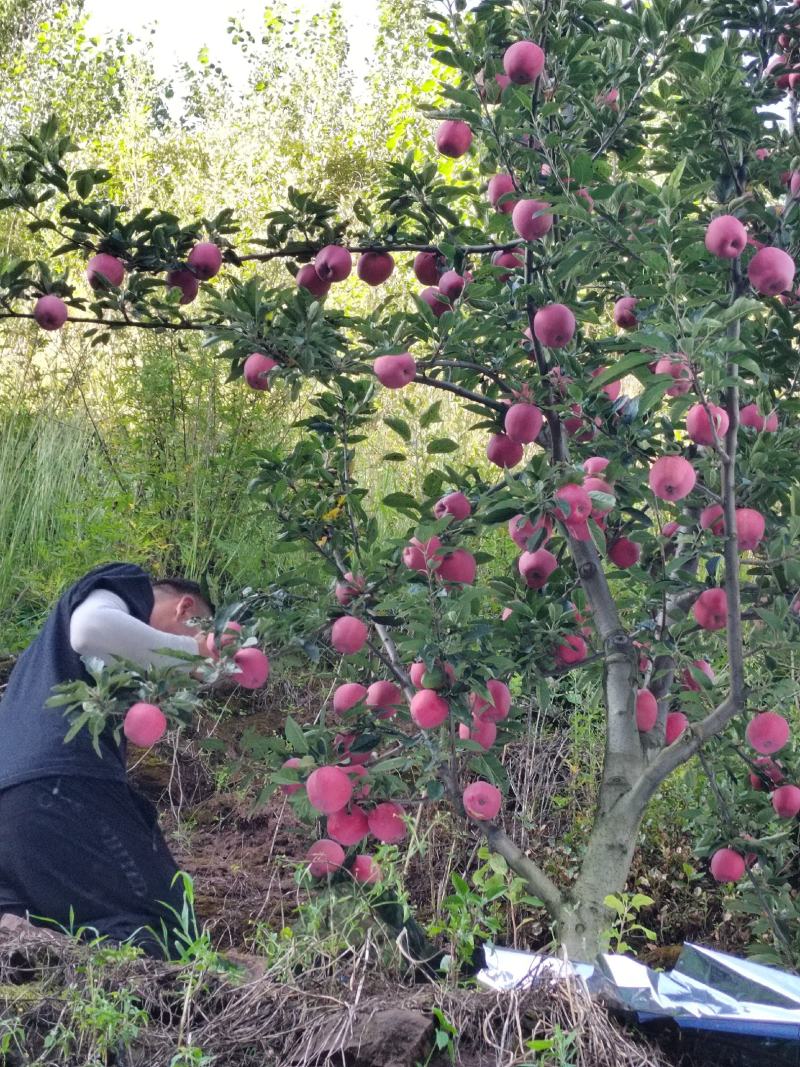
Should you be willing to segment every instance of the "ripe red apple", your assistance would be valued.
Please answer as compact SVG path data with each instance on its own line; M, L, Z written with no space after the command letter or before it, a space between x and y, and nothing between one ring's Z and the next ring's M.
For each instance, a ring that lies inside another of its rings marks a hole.
M511 214L517 201L509 195L515 192L514 182L508 174L500 173L490 179L487 189L487 196L490 204L502 213ZM498 203L502 197L506 197L502 204Z
M603 494L611 498L611 501L602 504L597 502L590 497L591 505L591 517L597 521L610 512L615 507L616 499L613 488L608 482L598 477L588 476L583 479L583 488L589 494Z
M435 252L421 252L416 255L413 264L413 270L415 275L421 284L428 286L436 286L443 272L440 268L440 264L443 262L440 256Z
M746 245L748 236L746 228L734 215L722 215L712 220L707 228L705 236L705 246L710 253L724 259L734 259L740 256Z
M684 688L688 690L699 692L703 688L693 675L691 669L687 667L682 671L682 679ZM715 673L712 667L706 660L700 659L695 659L692 665L696 670L702 672L710 681L714 685L716 678Z
M583 468L587 475L593 476L597 476L603 473L608 466L610 462L607 458L601 457L590 457L583 462Z
M761 415L756 404L750 404L740 409L739 417L741 426L751 428L760 431L775 432L778 428L778 423L777 412L773 411L766 417Z
M349 682L338 686L334 692L332 702L332 707L335 714L340 715L344 713L363 701L367 694L367 689L364 685L354 682Z
M475 579L477 566L474 556L468 551L462 548L457 548L443 556L437 572L437 577L445 583L458 584L473 584Z
M777 814L780 818L791 819L795 818L800 810L800 788L793 785L781 785L774 790L772 794L772 804Z
M501 468L510 468L515 466L523 459L523 446L517 442L511 440L506 434L497 434L490 436L487 446L486 454L489 461Z
M60 329L68 319L68 310L66 304L58 297L52 294L48 294L39 298L34 306L33 317L37 324L44 330L52 331Z
M493 266L509 269L498 275L498 280L504 282L513 276L510 272L524 267L524 262L518 254L510 250L494 252L490 260Z
M497 733L497 726L495 721L481 716L473 716L473 723L472 727L464 723L459 724L459 737L464 740L470 740L480 745L485 751L489 750L496 741Z
M722 442L729 426L729 418L727 413L723 408L710 403L706 406L699 404L693 405L687 413L686 422L686 431L691 440L703 445L714 445L714 428L718 438Z
M773 247L765 247L756 252L748 266L748 277L755 290L765 296L775 296L789 289L792 285L795 274L795 263L791 256L781 249Z
M763 755L772 755L780 750L787 744L790 734L789 724L785 718L776 712L762 712L751 719L746 729L746 739L753 749Z
M765 520L763 515L755 509L741 508L735 511L738 546L740 551L754 551L762 541L765 533Z
M617 380L602 387L600 390L608 399L612 403L617 400L621 392L621 382ZM609 368L604 367L600 367L591 371L591 377L594 378L600 375Z
M413 721L422 729L433 729L441 725L447 718L449 714L449 706L446 700L438 695L436 691L429 689L420 689L410 701L410 714Z
M512 223L515 230L521 238L527 241L532 241L542 237L552 228L554 215L547 213L551 205L545 202L531 199L521 199L515 206L512 212Z
M326 296L331 290L331 282L323 282L316 270L314 264L307 264L294 275L294 280L301 289L306 289L315 297L319 300Z
M336 583L334 590L334 595L337 602L342 606L347 606L351 601L364 592L366 585L365 579L361 576L354 576L351 572L347 572L344 576L344 580Z
M527 551L523 552L518 562L519 571L529 588L540 589L545 585L551 575L556 569L558 565L556 557L546 549L540 548L533 552Z
M449 687L455 682L455 672L450 664L438 661L433 669L429 668L423 661L415 661L409 669L409 678L416 689L431 689L436 690Z
M306 791L309 802L314 809L326 815L330 815L345 808L351 800L353 788L351 780L344 770L336 766L322 766L313 771L309 776L306 782Z
M503 58L503 65L506 75L512 83L522 85L534 83L543 71L545 60L545 54L540 46L531 41L521 40L510 46L505 52Z
M354 654L360 651L366 642L369 631L363 621L352 615L344 615L334 622L331 632L331 642L334 649L342 654Z
M716 851L711 858L710 867L710 873L715 880L721 883L738 882L745 873L745 859L737 852L727 848L723 848Z
M216 276L221 268L222 264L222 252L214 242L200 242L192 248L187 258L187 263L199 279L206 281Z
M441 123L437 131L435 141L437 150L442 154L451 158L460 158L468 152L472 143L472 131L469 125L465 122L457 120L446 120Z
M591 213L593 210L594 202L593 198L585 187L578 188L578 190L576 195L586 201L587 210Z
M243 376L247 385L254 390L266 390L270 389L269 374L279 365L275 360L261 353L251 353L244 362Z
M555 494L556 508L554 513L559 520L568 523L582 523L590 516L592 509L592 502L587 490L581 486L574 484L568 484L558 489Z
M669 521L663 525L660 532L663 538L670 539L677 533L680 528L679 522L674 521Z
M234 619L226 623L224 630L220 638L220 647L228 646L236 640L235 635L242 632L242 625ZM207 645L210 657L215 660L219 660L219 654L216 639L213 632L209 634Z
M283 784L279 787L281 792L286 795L291 795L297 792L303 788L302 783L298 783L291 784ZM283 762L282 767L293 769L301 768L301 761L299 757L290 757Z
M451 301L455 301L462 293L466 285L465 277L454 270L449 270L442 275L439 281L439 292Z
M313 877L326 877L342 867L345 857L344 849L338 843L328 839L321 839L311 845L306 854L306 859L310 861L309 870Z
M517 403L511 405L507 410L504 421L504 427L506 435L511 441L520 444L526 444L535 441L541 431L543 424L543 417L541 412L535 405L527 403Z
M446 495L436 502L433 509L434 515L436 519L441 519L449 514L456 520L463 520L469 517L471 513L471 506L469 501L465 495L461 492L453 492Z
M365 702L367 707L379 713L378 718L391 718L397 713L397 709L403 702L403 695L399 687L391 681L381 680L371 684L366 692Z
M442 295L440 291L437 287L427 287L420 292L419 296L421 300L429 306L436 317L438 318L451 308L447 301L442 299Z
M403 563L408 569L420 572L426 572L430 567L437 567L441 560L441 554L438 550L441 546L441 540L435 536L426 541L422 542L414 536L409 545L403 550L402 557Z
M328 283L344 281L350 274L352 269L352 257L348 249L337 245L329 245L322 248L317 254L314 261L314 267L321 280Z
M466 787L462 797L465 812L471 818L477 821L491 821L496 818L500 811L502 803L502 795L498 788L485 781L477 781Z
M688 361L683 353L675 353L657 360L654 371L658 375L667 375L671 376L675 384L667 388L666 393L670 396L679 396L688 394L692 384L691 371Z
M233 657L237 670L233 676L238 685L251 690L262 687L268 679L270 671L270 665L269 660L265 653L256 647L247 647L237 651Z
M194 301L199 291L199 282L196 276L186 269L177 269L168 272L166 276L166 285L168 289L176 288L180 290L182 295L179 301L179 305L185 305Z
M618 299L615 303L613 313L613 317L615 324L621 328L629 330L635 329L638 325L638 320L635 310L638 302L636 298L628 296Z
M753 790L761 791L765 788L762 776L768 778L772 785L778 785L782 783L784 779L783 771L780 765L768 756L762 756L755 759L755 763L759 768L759 773L750 773L749 778L750 784Z
M404 811L400 804L393 802L385 802L376 806L368 815L368 821L370 833L383 843L398 843L404 839L407 834L407 828L404 818Z
M570 635L566 635L561 643L556 646L555 651L555 658L557 663L563 666L570 665L582 662L586 659L588 652L587 644L583 638L575 634Z
M369 832L369 827L366 813L358 806L352 805L349 811L345 809L330 814L327 819L327 832L330 838L344 846L351 846L357 844L366 837Z
M566 305L556 303L539 309L535 314L533 328L536 338L545 346L551 348L563 348L571 342L575 334L576 326L576 321L573 313Z
M669 712L666 718L665 729L665 741L666 745L670 745L680 737L689 725L688 717L683 712Z
M727 596L725 590L720 588L714 588L703 591L695 601L692 610L695 620L701 628L713 631L724 629L727 624Z
M608 549L608 557L619 569L627 569L635 565L640 560L642 549L641 545L624 537L620 537L612 542Z
M526 549L529 540L538 529L546 529L544 544L549 539L552 533L552 524L549 519L539 519L535 524L524 515L518 514L509 520L508 528L509 536L520 549Z
M365 252L360 256L357 266L357 274L358 278L371 286L377 286L385 282L392 274L395 266L393 257L388 252Z
M648 732L653 729L657 720L658 710L657 701L653 693L646 689L641 689L637 691L636 704L636 717L637 729L641 732Z
M373 364L373 369L379 381L386 387L392 389L403 388L413 380L416 374L416 362L409 352L393 355L386 355L376 358Z
M382 873L381 869L374 859L370 856L365 854L359 854L354 858L351 869L351 872L355 881L367 885L371 885L379 883L382 879Z
M691 463L682 457L678 456L665 456L656 460L650 468L649 477L649 485L655 496L661 499L675 502L684 498L692 491L696 482L696 472Z
M470 694L470 709L474 717L479 717L488 721L497 722L502 721L508 717L511 705L511 694L507 685L499 679L491 679L485 684L491 698L491 702L474 692Z
M619 90L615 86L606 92L598 94L596 98L596 103L600 106L605 106L614 111L619 111Z
M165 734L167 727L167 720L160 708L156 705L144 702L136 702L126 712L123 722L123 732L126 738L133 744L139 747L148 748L154 744Z
M333 746L335 752L341 757L338 764L342 765L342 761L349 760L350 764L341 768L349 773L350 766L360 766L369 763L375 752L365 751L354 752L352 748L362 736L354 733L337 733L334 738ZM362 796L368 794L362 792Z
M122 283L125 273L125 266L120 259L107 253L99 253L91 258L88 262L86 272L87 281L93 289L99 288L106 282L112 286L119 287Z
M700 526L703 530L710 529L715 536L721 536L724 531L724 516L723 507L718 504L708 506L701 511L699 516Z
M368 782L361 783L361 780L367 777L369 772L361 763L353 763L353 754L350 753L351 764L341 767L354 783L353 799L358 800L367 798L370 794L371 788Z

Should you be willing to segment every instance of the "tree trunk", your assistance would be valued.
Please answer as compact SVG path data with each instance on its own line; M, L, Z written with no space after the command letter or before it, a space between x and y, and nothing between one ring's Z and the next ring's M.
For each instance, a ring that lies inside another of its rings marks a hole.
M611 927L615 915L603 902L608 894L618 895L624 893L645 806L636 812L623 796L606 812L599 811L581 865L581 870L564 903L558 928L558 940L571 960L586 962L592 962L598 953L603 950L603 933Z

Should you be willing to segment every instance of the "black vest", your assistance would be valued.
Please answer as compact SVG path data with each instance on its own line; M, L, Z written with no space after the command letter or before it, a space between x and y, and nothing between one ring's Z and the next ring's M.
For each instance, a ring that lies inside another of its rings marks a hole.
M79 656L70 645L69 634L71 613L96 589L106 589L122 598L133 617L148 624L154 603L154 597L148 574L136 564L111 563L98 566L69 588L61 597L36 638L20 656L12 672L0 706L0 789L38 778L64 775L125 780L125 747L116 743L111 730L107 729L100 737L101 759L95 751L88 730L82 730L67 745L63 742L70 723L64 714L65 707L44 707L56 683L79 680L93 682Z

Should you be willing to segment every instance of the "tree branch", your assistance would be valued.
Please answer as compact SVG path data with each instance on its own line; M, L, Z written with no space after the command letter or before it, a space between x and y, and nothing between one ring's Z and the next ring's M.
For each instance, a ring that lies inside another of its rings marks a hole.
M496 401L451 382L430 378L418 373L413 380L433 388L450 392L465 399L473 401L498 412L504 412L508 409L502 402Z
M523 879L533 894L541 899L550 916L557 922L561 919L564 903L564 898L554 883L534 861L525 856L519 848L499 826L490 825L485 828L487 841L491 850L504 858L512 870Z

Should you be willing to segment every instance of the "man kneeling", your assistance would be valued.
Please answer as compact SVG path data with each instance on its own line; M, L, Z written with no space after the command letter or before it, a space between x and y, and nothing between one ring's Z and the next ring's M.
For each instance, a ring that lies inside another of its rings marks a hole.
M163 956L162 943L147 929L173 928L184 901L177 866L159 829L154 806L131 789L126 778L125 743L117 744L109 727L101 736L99 757L86 729L65 745L64 740L69 724L62 707L46 708L54 684L77 680L92 681L79 657L92 655L108 663L117 655L145 667L178 664L190 671L194 665L154 651L165 648L207 657L207 636L193 620L214 615L198 584L181 579L154 581L137 565L113 562L96 568L64 592L38 635L17 661L0 705L0 913L26 917L35 923L46 919L65 927L83 927L116 941L130 940L150 955Z

